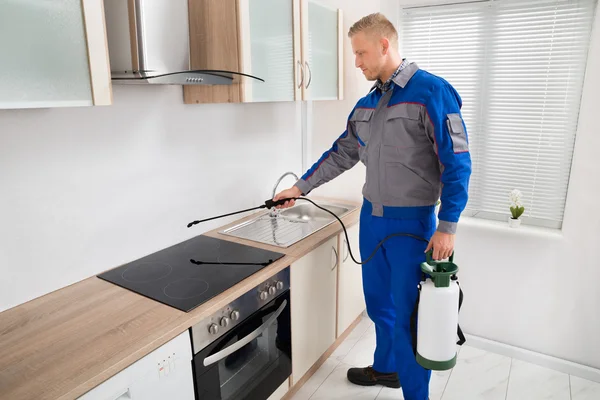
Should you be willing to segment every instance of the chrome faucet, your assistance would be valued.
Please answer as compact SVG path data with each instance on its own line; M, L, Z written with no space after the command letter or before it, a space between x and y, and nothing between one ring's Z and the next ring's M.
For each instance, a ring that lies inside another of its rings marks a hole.
M271 199L274 198L277 190L277 188L280 183L286 176L291 175L295 177L296 181L300 179L298 177L295 173L291 172L287 172L281 176L277 181L273 189Z
M295 173L291 172L287 172L278 178L278 179L274 187L272 192L271 199L274 198L278 187L280 183L286 176L291 175L295 177L296 181L299 179L297 175ZM270 217L278 217L279 213L279 209L275 208L276 209L271 209L269 213Z

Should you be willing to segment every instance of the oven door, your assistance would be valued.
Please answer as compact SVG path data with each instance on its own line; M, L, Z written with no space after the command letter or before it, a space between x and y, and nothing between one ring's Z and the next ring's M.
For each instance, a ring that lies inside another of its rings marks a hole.
M290 291L288 289L245 320L225 335L195 354L193 360L196 396L197 400L265 400L291 375Z

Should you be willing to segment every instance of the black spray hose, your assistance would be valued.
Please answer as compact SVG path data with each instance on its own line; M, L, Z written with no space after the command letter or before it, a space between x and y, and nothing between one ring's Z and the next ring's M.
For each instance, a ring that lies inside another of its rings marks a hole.
M409 237L428 243L430 242L426 239L409 233L396 233L388 235L380 242L378 244L370 256L366 260L361 262L356 260L352 252L348 235L345 225L337 215L331 211L317 204L313 201L304 197L299 197L295 198L287 198L276 201L269 199L263 205L256 207L223 215L202 220L195 221L188 224L187 227L189 228L199 223L237 214L249 211L266 208L270 209L279 205L283 205L286 201L295 200L302 200L310 202L316 207L332 215L340 224L342 226L348 247L349 253L352 259L356 264L363 265L369 262L375 255L384 242L391 238L400 236Z

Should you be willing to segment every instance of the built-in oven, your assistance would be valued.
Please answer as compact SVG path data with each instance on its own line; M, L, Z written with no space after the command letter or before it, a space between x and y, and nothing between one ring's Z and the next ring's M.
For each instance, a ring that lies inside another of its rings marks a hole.
M283 384L290 377L292 366L290 306L290 283L288 267L235 300L225 307L191 328L194 355L193 360L194 381L197 400L265 400Z

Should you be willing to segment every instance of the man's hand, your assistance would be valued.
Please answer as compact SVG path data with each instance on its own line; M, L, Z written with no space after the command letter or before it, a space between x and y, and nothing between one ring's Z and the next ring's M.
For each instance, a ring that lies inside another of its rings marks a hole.
M298 187L294 186L281 192L276 195L273 199L274 201L278 201L280 199L291 198L295 198L300 197L302 193ZM292 207L295 203L294 199L289 201L286 201L283 205L279 205L275 207L277 208L285 208Z
M436 231L433 235L425 252L426 253L433 248L433 260L442 260L450 257L454 249L454 241L455 235L438 231Z

